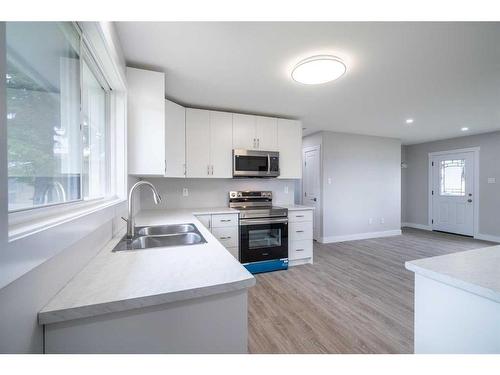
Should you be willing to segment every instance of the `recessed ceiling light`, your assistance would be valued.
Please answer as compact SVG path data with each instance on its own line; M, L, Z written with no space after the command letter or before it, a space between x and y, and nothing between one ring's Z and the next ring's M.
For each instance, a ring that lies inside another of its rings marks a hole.
M313 56L298 63L294 68L291 75L294 80L300 83L313 85L314 84L321 84L335 80L342 76L346 71L346 66L342 60L334 56L326 55L319 55L317 56Z
M414 121L414 119L410 118L409 118L405 120L406 124L412 124Z
M467 127L462 127L461 130L462 131L464 132L469 130L469 128Z

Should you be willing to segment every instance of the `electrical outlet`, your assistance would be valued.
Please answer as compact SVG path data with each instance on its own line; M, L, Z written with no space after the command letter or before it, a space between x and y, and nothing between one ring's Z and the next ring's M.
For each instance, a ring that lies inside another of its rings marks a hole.
M327 179L328 184L331 184L332 183L332 179L330 178Z
M380 220L381 224L384 224L385 223L385 219L382 217Z
M285 185L284 190L284 191L287 195L289 193L289 189L287 185Z
M369 218L368 221L368 222L370 225L373 224L373 218Z
M182 193L183 197L187 197L189 195L188 190L188 188L183 188Z

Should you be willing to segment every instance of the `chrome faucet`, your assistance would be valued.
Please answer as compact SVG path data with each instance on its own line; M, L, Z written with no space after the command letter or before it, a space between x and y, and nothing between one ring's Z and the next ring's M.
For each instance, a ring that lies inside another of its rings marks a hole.
M155 204L159 204L161 201L161 197L154 186L154 185L149 182L145 181L139 181L134 184L130 190L128 198L128 219L124 219L127 223L127 238L133 238L135 234L135 225L133 213L133 193L138 186L146 185L150 187L153 193L153 197Z

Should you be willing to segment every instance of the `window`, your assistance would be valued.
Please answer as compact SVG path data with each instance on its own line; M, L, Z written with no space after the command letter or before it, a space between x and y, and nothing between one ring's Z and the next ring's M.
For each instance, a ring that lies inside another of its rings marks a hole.
M7 53L7 72L6 76L7 100L8 162L8 206L10 212L57 204L104 197L108 192L109 183L107 178L108 154L107 148L108 128L108 88L95 63L85 46L75 25L70 22L7 22L6 31Z
M459 160L444 160L440 162L440 171L439 175L440 179L440 195L445 196L465 196L465 177L464 173L465 167L465 162L464 158Z

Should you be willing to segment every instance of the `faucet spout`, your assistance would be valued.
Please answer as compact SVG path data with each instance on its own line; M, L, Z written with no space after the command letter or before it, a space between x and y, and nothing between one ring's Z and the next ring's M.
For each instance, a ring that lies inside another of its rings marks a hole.
M155 204L161 203L162 199L154 185L147 181L139 181L133 185L129 192L128 201L128 208L127 231L127 237L132 239L135 235L134 209L133 200L134 199L133 194L136 188L145 185L149 187L153 193L153 197Z

